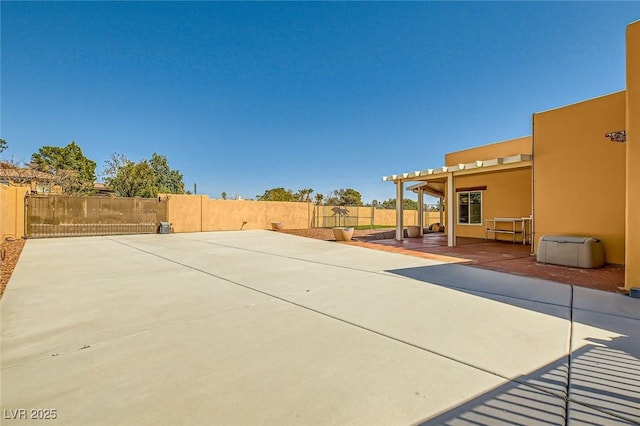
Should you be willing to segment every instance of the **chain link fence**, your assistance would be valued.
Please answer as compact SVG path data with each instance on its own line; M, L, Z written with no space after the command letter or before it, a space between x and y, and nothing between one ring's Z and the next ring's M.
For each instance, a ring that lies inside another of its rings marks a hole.
M369 206L346 205L340 206L316 205L314 209L314 216L310 227L321 228L346 227L374 228L375 227L395 227L396 219L396 209L382 209ZM423 225L428 228L431 224L444 222L442 206L438 204L429 205L425 204L423 211ZM405 225L418 225L418 211L414 210L404 209L404 217L403 221Z

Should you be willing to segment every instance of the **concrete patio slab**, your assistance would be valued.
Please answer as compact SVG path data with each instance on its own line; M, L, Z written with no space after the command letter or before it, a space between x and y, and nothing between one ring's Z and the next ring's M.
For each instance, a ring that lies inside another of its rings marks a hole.
M3 369L3 407L55 407L63 424L244 424L256 422L263 424L296 424L325 423L342 424L351 422L408 424L420 419L428 412L444 410L452 400L471 397L501 383L500 379L468 367L464 369L450 361L380 337L295 307L272 302L225 312L211 317L188 321L136 335L105 341L90 342L90 347Z
M291 236L282 239L272 233L268 237L279 241L273 254L247 245L257 234L246 232L238 245L225 247L241 259L235 267L231 258L219 263L193 253L169 247L157 249L158 255L191 265L214 276L221 276L273 296L285 298L301 305L385 335L391 335L401 340L462 362L473 363L478 367L506 378L519 377L528 365L527 373L559 359L566 359L569 333L569 304L535 303L528 300L512 300L492 294L480 296L453 292L449 288L427 285L389 272L412 269L430 269L439 262L383 253L335 243L310 241L305 249L299 251L295 245L299 239ZM492 288L500 284L506 288L513 276L479 270L480 274L491 275ZM548 388L564 398L566 386L553 382ZM189 240L215 238L217 234L189 234ZM220 244L209 239L209 250L220 250ZM555 284L554 290L567 292L568 287ZM510 345L500 345L501 341L518 342ZM518 321L504 321L514 315ZM446 311L433 305L446 306ZM484 290L481 283L475 290ZM442 265L437 268L447 268L451 265ZM132 242L131 247L141 247ZM294 243L288 247L285 241Z
M565 404L564 400L536 390L529 386L511 382L506 384L486 392L480 396L464 403L457 407L449 409L443 413L418 424L422 426L461 425L498 425L505 426L538 424L543 425L565 425Z
M10 286L2 300L2 365L6 366L74 350L92 342L108 340L196 318L204 317L218 311L232 309L269 300L267 296L248 292L229 283L147 254L129 249L107 238L80 238L57 240L29 240Z
M595 410L598 415L608 415L616 418L618 422L640 423L640 300L616 294L576 288L574 295L572 358L570 376L569 399ZM575 418L585 417L592 410L585 410L579 405L575 404L570 407L570 417ZM574 408L581 413L572 414Z
M572 302L570 292L540 280L522 281L517 277L391 253L261 231L29 240L0 304L2 324L2 405L5 424L21 408L56 409L60 424L246 424L429 424L474 422L540 424L564 424ZM576 339L598 338L625 331L626 327L614 321L589 324ZM635 340L626 354L638 360Z
M569 400L568 405L569 414L567 425L572 426L597 425L610 426L627 426L638 425L638 421L630 421L617 417L615 417L606 413Z

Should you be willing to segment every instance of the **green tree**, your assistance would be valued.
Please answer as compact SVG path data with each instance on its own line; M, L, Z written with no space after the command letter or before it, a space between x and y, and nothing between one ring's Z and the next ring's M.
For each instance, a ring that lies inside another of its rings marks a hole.
M403 201L403 209L410 210L418 210L418 203L412 199L404 198ZM396 199L392 198L381 203L379 207L385 209L396 209Z
M142 160L137 163L130 160L123 154L114 153L105 163L103 172L107 186L114 190L117 196L130 197L157 197L159 193L184 193L184 185L181 174L176 170L171 170L165 156L154 153L150 160Z
M311 195L314 191L313 189L309 188L302 188L304 189L299 189L294 195L294 200L297 201L306 202L310 202L311 200Z
M8 144L5 139L0 139L0 154L8 148Z
M153 153L149 163L156 177L156 181L158 192L175 194L184 193L184 188L183 175L177 170L171 170L166 157L155 153Z
M129 161L119 167L115 176L106 177L106 183L110 188L114 190L117 196L126 197L157 197L158 193L157 180L154 171L147 160L143 160L137 163Z
M265 191L263 195L257 195L256 198L259 201L294 201L294 195L290 189L285 189L282 187L277 188L273 188Z
M318 205L323 205L324 195L320 193L316 193L315 198L315 203Z
M338 189L333 191L330 195L326 201L326 205L350 205L361 206L363 205L360 193L354 189L350 188L344 189Z
M222 192L221 195L222 199L225 200L227 199L227 194L226 192Z
M55 183L61 185L65 192L73 194L88 194L93 192L93 187L96 177L95 175L96 163L88 158L84 156L81 148L74 141L64 147L46 146L41 147L37 153L32 154L30 166L35 170L52 174L56 177Z

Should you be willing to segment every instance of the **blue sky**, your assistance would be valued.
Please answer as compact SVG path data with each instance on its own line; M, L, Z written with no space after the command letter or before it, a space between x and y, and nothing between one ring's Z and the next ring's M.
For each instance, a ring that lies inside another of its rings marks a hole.
M530 134L530 114L625 89L625 25L640 18L640 2L284 2L2 2L1 7L1 136L11 145L2 158L26 161L43 145L63 146L75 140L101 170L110 153L121 153L133 160L149 158L154 151L167 157L172 168L182 171L186 187L218 199L222 192L250 199L270 188L283 187L295 190L308 187L325 194L335 189L351 187L361 192L365 202L395 198L394 185L380 180L383 175L442 166L444 153Z

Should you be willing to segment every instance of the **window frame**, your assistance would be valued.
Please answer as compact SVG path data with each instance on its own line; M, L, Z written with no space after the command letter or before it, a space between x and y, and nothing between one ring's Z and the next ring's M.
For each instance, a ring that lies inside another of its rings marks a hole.
M477 226L482 226L484 222L483 218L484 218L483 212L484 208L484 190L466 190L457 192L457 219L456 221L458 225ZM476 223L471 223L471 194L476 193L480 194L480 221ZM461 222L461 217L460 213L461 207L461 195L466 194L468 198L468 218L469 222Z

